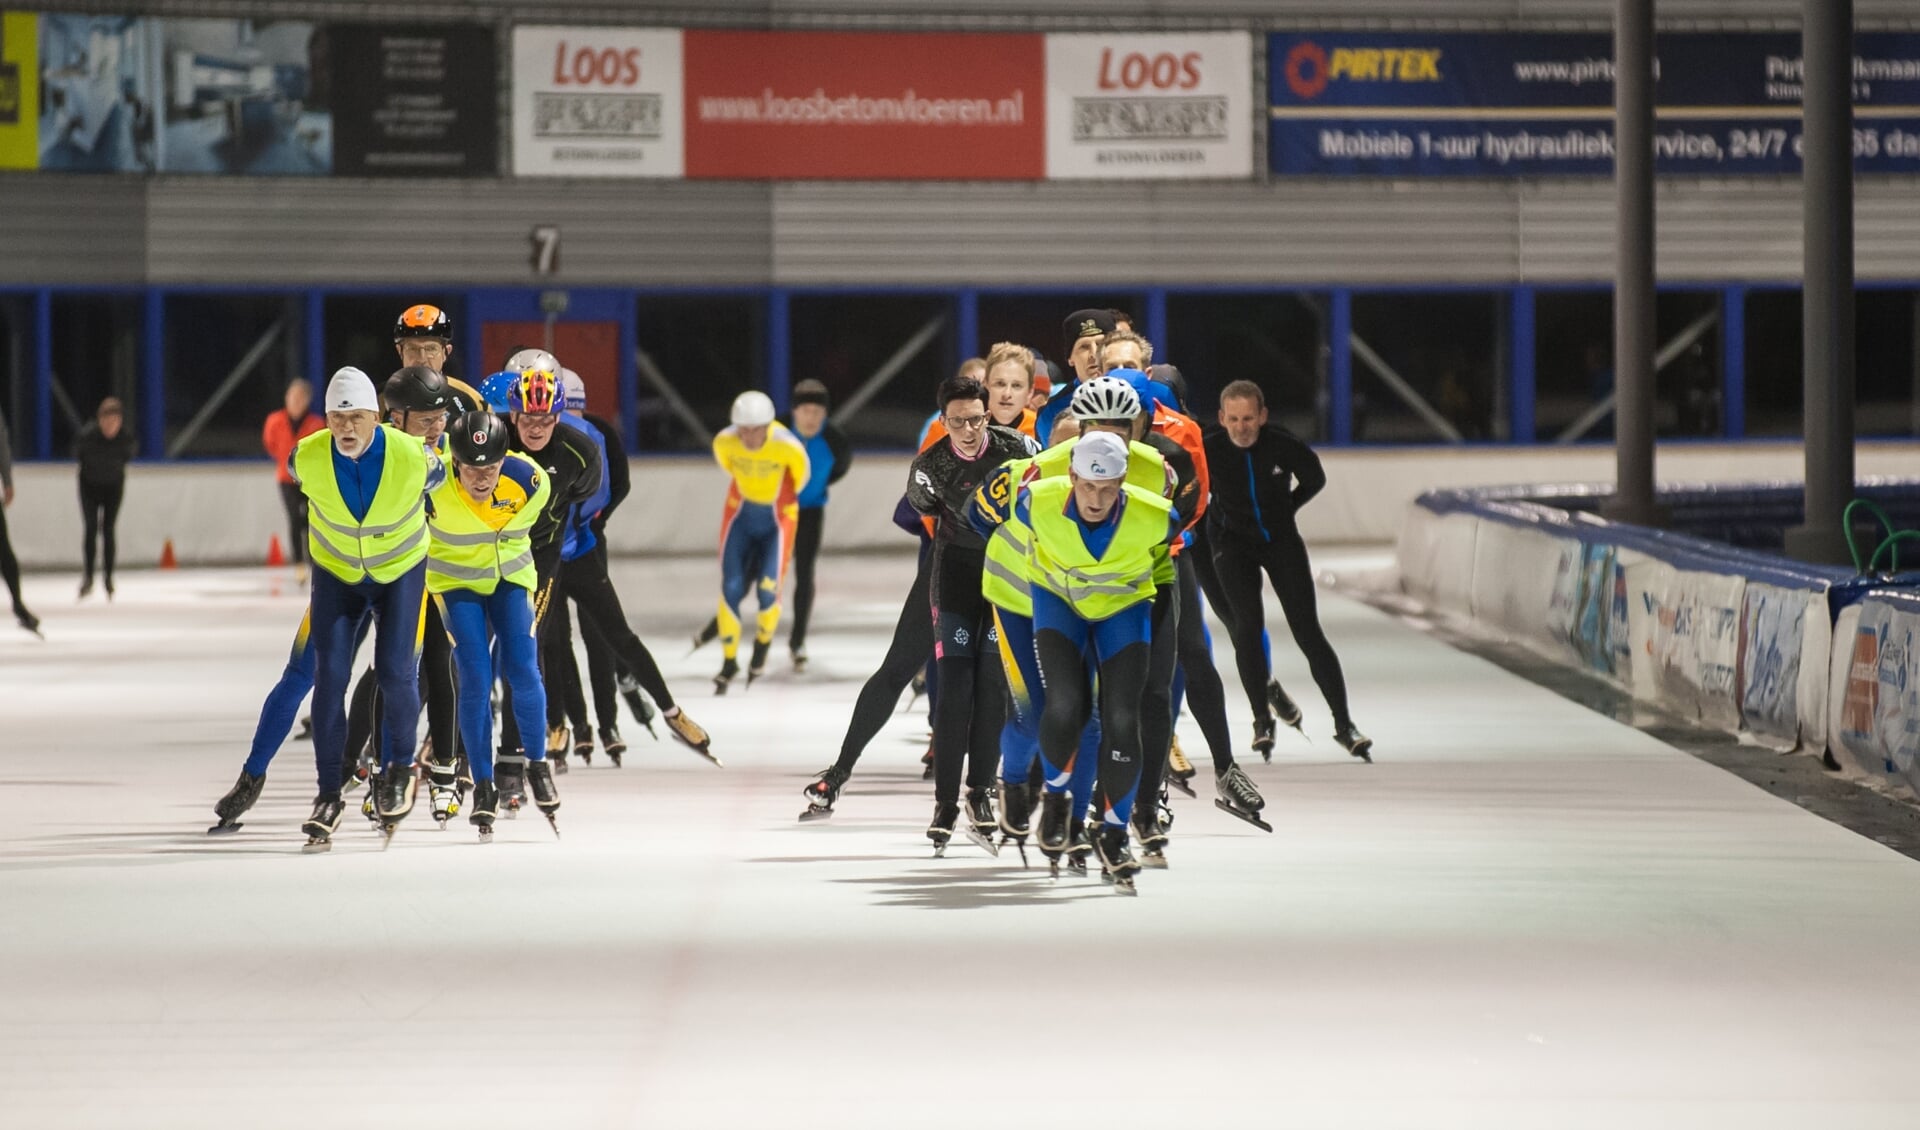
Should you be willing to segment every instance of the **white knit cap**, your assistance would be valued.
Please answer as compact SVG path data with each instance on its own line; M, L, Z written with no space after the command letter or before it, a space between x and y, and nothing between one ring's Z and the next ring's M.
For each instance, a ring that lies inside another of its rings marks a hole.
M363 371L355 367L348 366L339 369L332 376L327 387L324 404L324 411L379 411L379 400L372 381Z
M1123 479L1127 472L1129 452L1126 442L1110 432L1096 432L1081 437L1074 446L1071 457L1071 468L1074 474L1083 479L1096 480Z

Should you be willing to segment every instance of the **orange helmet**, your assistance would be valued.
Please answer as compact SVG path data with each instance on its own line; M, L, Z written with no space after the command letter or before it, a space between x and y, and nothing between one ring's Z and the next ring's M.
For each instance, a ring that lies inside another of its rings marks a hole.
M445 312L438 307L426 304L419 304L407 308L397 320L394 331L394 339L396 343L408 338L429 338L451 343L452 335L450 322Z
M540 369L528 369L521 374L519 379L510 391L509 406L512 411L537 414L550 414L559 411L558 380L553 372Z

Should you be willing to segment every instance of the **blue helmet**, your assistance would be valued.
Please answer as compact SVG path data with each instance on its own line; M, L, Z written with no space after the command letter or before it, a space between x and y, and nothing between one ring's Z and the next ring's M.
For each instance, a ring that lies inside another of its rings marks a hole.
M1113 369L1106 375L1126 382L1133 388L1145 411L1151 411L1156 405L1164 405L1176 411L1180 411L1179 402L1167 385L1151 379L1143 371L1127 368Z
M479 386L479 390L488 407L497 412L505 412L510 410L509 395L520 379L521 373L513 371L500 371L492 374L483 379Z

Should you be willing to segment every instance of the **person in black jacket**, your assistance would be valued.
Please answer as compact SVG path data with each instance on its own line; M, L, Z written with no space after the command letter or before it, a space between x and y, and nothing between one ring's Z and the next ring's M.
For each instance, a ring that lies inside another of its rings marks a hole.
M792 562L794 576L793 617L788 644L795 672L804 672L807 662L805 643L815 594L814 566L820 549L829 487L847 475L854 455L844 433L828 419L830 399L826 385L816 380L805 380L793 387L793 410L784 421L806 447L811 470L807 487L798 494L798 516Z
M125 429L122 401L110 396L100 403L94 420L84 427L74 441L74 453L79 469L79 492L84 528L83 560L84 570L79 596L83 599L91 593L94 584L96 539L100 546L104 588L109 600L115 594L113 575L116 554L115 527L125 487L126 469L137 447L132 433Z
M1037 445L1017 431L991 424L987 394L980 382L963 377L944 381L936 397L948 435L914 458L905 495L914 512L936 519L930 590L939 696L934 715L935 814L926 834L943 851L958 819L964 762L969 837L986 847L998 825L988 793L999 764L999 734L1005 718L1002 665L982 584L986 541L965 517L975 491L1000 464L1037 453Z
M1326 485L1325 475L1318 458L1306 443L1277 425L1270 425L1262 391L1254 382L1239 380L1221 390L1219 429L1209 431L1204 444L1210 472L1212 500L1208 511L1208 540L1219 580L1231 607L1227 615L1241 681L1255 712L1256 742L1270 748L1275 723L1266 698L1267 662L1260 642L1264 621L1260 580L1263 570L1279 598L1292 635L1306 657L1314 679L1334 715L1336 740L1354 756L1370 760L1372 742L1353 726L1340 662L1318 621L1315 586L1306 549L1294 515Z

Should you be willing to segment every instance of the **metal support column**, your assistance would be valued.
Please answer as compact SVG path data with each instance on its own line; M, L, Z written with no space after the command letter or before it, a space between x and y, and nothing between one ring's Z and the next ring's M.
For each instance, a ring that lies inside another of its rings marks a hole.
M1852 141L1852 0L1803 0L1804 109L1804 225L1803 358L1805 473L1804 525L1786 531L1785 547L1789 555L1807 562L1843 563L1849 560L1841 517L1854 489L1854 249Z
M785 411L789 404L791 385L790 297L786 290L776 288L768 291L766 310L766 358L767 392L779 410Z
M1723 423L1724 437L1730 439L1744 438L1746 431L1746 340L1745 314L1746 290L1742 287L1728 287L1723 290L1721 300L1721 339Z
M54 408L53 385L53 294L51 290L42 289L35 292L33 318L33 378L35 395L33 433L36 459L52 459L52 424Z
M1535 441L1535 413L1537 386L1536 310L1535 293L1531 288L1521 287L1511 293L1508 315L1508 358L1510 382L1509 410L1509 437L1513 443L1531 443Z
M1173 355L1168 337L1167 292L1164 288L1156 287L1147 291L1143 327L1135 327L1152 344L1157 362L1171 361Z
M959 363L964 359L976 356L984 357L988 351L988 344L982 342L979 329L978 292L970 288L959 291L955 296L954 320L957 351L952 360L953 369L957 370Z
M1643 525L1659 524L1655 500L1654 445L1655 429L1655 304L1653 138L1654 35L1653 0L1616 0L1615 48L1616 138L1616 273L1614 315L1614 356L1616 379L1616 489L1603 511L1608 518Z
M317 290L310 290L304 295L303 342L304 359L303 372L295 374L306 379L314 387L314 402L323 403L326 384L330 376L326 362L325 315L325 295ZM475 367L468 363L467 372L475 372Z

